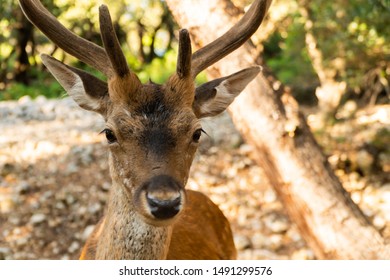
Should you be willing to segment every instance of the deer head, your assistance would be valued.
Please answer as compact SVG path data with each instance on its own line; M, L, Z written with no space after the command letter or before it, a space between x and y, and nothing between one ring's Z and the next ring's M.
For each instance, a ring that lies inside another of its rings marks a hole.
M53 75L80 107L101 114L105 120L105 133L109 149L110 170L114 185L123 189L123 193L142 219L149 224L158 226L170 224L180 213L185 203L184 187L188 179L189 171L203 131L199 119L214 116L224 111L259 72L261 67L254 66L225 77L208 82L198 87L195 86L194 79L200 72L240 46L256 31L264 16L267 6L267 1L256 1L242 19L224 35L213 42L192 54L189 33L184 29L179 32L179 47L176 72L162 85L152 83L142 84L138 78L129 68L113 28L108 8L103 5L99 8L100 29L104 48L81 38L65 28L42 5L39 0L20 0L20 4L27 17L56 44L65 51L102 72L107 78L107 83L83 71L67 65L45 54L41 56L43 62Z

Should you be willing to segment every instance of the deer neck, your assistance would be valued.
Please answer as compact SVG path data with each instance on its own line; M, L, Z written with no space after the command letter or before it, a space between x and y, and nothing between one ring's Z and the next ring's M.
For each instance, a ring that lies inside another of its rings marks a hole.
M114 182L110 194L105 216L105 220L100 237L98 241L96 255L96 259L137 259L141 260L156 259L166 259L172 233L172 226L166 227L158 227L150 225L143 221L134 208L132 202L123 185Z

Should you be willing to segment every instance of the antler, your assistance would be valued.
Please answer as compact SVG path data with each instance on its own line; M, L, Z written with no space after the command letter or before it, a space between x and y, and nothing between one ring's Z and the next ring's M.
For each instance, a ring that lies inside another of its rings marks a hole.
M113 74L113 69L109 67L107 54L103 48L95 44L80 37L67 29L41 4L40 0L19 0L21 8L29 20L37 27L52 41L60 48L87 64L95 68L110 78Z
M130 72L127 62L122 50L115 32L113 27L111 17L107 5L101 5L99 9L99 18L101 35L105 50L111 62L111 64L115 72L118 76L123 77Z
M263 20L267 10L272 1L273 0L256 0L245 14L233 27L220 37L197 51L192 56L192 72L194 78L202 71L235 50L247 41L259 27Z
M184 29L181 29L179 35L179 44L178 55L176 72L180 79L187 77L191 74L191 56L192 54L191 43L189 35L188 30Z
M105 49L91 42L84 39L70 31L66 28L41 4L40 0L19 0L21 8L30 21L42 31L46 36L63 50L100 71L108 77L115 75L123 76L130 72L125 58L113 28L108 8L103 4L100 8L100 16L101 34ZM179 52L176 72L181 79L191 74L194 78L202 71L235 50L247 41L259 27L272 0L256 0L251 6L247 13L228 31L220 37L197 51L191 56L191 45L187 29L181 30L179 38Z

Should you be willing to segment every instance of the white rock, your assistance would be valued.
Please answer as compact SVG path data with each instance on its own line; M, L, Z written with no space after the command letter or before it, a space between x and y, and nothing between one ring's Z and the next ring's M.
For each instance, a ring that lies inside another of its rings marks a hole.
M268 228L274 233L282 233L287 231L290 225L289 225L288 221L285 217L274 214L270 214L263 219L266 226Z
M251 239L252 239L252 243L254 248L257 249L262 249L266 247L269 242L267 236L259 232L258 232L254 234Z
M31 97L27 95L22 97L18 100L18 103L21 105L31 104L33 103Z
M373 225L379 230L383 229L386 225L386 220L382 217L379 215L378 215L374 217L373 221Z
M250 239L246 236L242 235L236 235L238 236L234 236L234 240L235 246L237 250L242 250L247 249L251 247L251 243Z
M263 198L264 203L271 203L276 201L277 200L277 196L275 191L273 189L269 188L265 191Z
M359 204L362 200L362 196L361 192L357 191L356 192L352 192L351 195L351 199L357 204Z
M4 260L8 259L11 255L11 249L6 247L0 247L0 260Z
M92 214L96 214L98 212L102 209L102 205L100 203L96 202L97 203L94 203L88 207L88 212Z
M309 249L299 249L301 250L294 251L294 252L291 257L291 259L296 260L313 260L315 257L313 251L312 251Z
M84 230L81 236L82 241L86 241L92 233L95 228L96 225L88 225Z
M30 223L34 225L35 224L39 224L45 221L47 217L46 216L45 214L41 213L37 213L32 216L31 215L30 222Z
M21 181L16 187L15 191L21 194L24 194L25 193L31 189L30 184L26 181Z
M283 244L283 235L279 234L274 234L270 236L268 240L268 248L272 249L273 250L278 250Z
M269 250L261 249L256 249L254 250L245 250L241 252L239 252L238 257L239 259L248 260L287 260L288 256L287 255L277 254Z
M69 247L68 250L69 253L74 253L80 249L80 246L79 242L75 241L73 241Z
M372 169L374 161L374 158L372 154L365 150L361 150L357 152L356 157L356 162L358 166L362 169L365 174L369 173Z
M7 214L5 213L9 213L15 209L15 201L14 199L10 197L2 198L0 196L0 213Z

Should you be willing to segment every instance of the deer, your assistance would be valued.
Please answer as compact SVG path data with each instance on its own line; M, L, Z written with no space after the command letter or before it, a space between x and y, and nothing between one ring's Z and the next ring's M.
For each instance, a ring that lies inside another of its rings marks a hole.
M103 47L84 39L66 28L37 0L19 0L20 6L28 19L62 50L103 73L107 81L102 80L87 72L68 65L46 54L41 54L42 62L66 91L81 108L101 114L105 122L104 134L107 140L109 168L112 181L103 218L98 223L83 247L80 259L136 259L140 260L181 259L235 259L237 255L230 223L216 204L203 193L185 188L191 167L203 131L200 120L205 117L212 117L222 113L257 75L261 70L261 66L256 65L246 68L228 76L209 81L199 86L195 85L195 79L200 72L212 65L245 43L260 26L269 4L266 0L256 0L238 22L222 36L193 53L189 32L185 29L180 29L176 70L163 85L150 81L144 85L129 67L114 30L108 7L104 4L99 7L100 30Z

